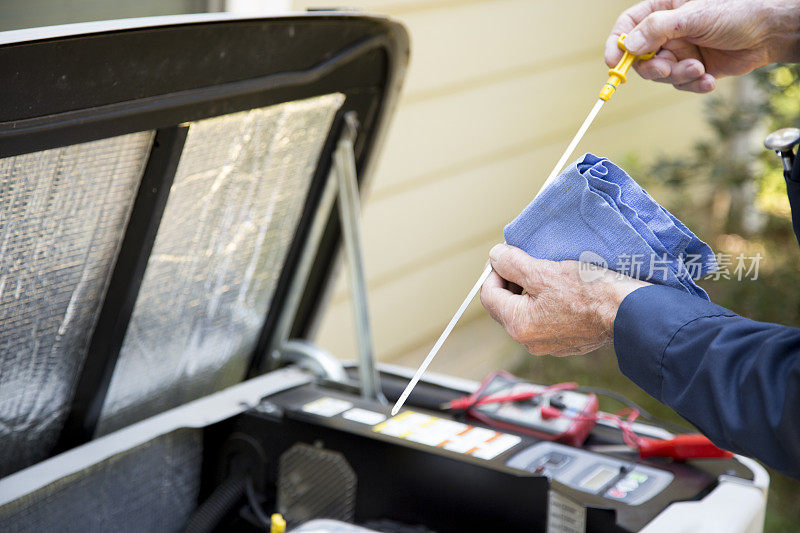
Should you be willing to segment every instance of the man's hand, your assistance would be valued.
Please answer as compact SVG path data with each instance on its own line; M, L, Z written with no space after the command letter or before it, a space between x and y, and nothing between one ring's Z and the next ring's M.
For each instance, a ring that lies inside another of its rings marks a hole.
M770 63L780 61L797 61L800 55L800 0L645 0L628 9L618 18L606 43L605 59L609 66L615 65L623 55L617 44L619 34L627 33L626 46L633 54L643 54L662 48L652 60L637 63L634 67L643 78L671 84L679 89L701 93L712 92L719 77L744 74Z
M554 262L532 258L520 249L499 243L490 252L490 260L494 270L481 289L481 301L494 319L500 323L514 340L523 344L532 355L566 355L586 353L610 342L613 337L613 326L617 311L624 298L632 291L649 284L605 269L597 269L587 272L586 266L576 261Z

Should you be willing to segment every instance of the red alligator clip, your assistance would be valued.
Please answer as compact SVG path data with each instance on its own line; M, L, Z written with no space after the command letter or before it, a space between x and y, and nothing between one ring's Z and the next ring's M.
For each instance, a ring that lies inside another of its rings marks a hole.
M706 436L698 434L681 434L666 440L643 438L637 440L639 447L639 454L641 458L656 457L668 457L678 460L685 460L707 458L731 458L734 454L716 447Z

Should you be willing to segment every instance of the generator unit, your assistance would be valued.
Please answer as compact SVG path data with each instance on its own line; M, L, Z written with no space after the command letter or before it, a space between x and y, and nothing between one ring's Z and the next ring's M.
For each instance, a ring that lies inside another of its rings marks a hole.
M410 53L406 30L391 19L348 12L318 12L244 18L221 13L80 24L0 33L0 224L0 528L4 531L296 531L300 532L415 531L761 531L769 478L763 468L748 458L677 461L593 450L593 446L623 443L623 435L613 423L541 432L520 430L512 414L485 409L483 418L463 417L441 405L477 391L479 384L443 375L425 377L396 417L388 410L411 376L410 369L374 364L361 250L359 193L366 186L396 102ZM358 354L329 354L313 343L313 331L340 252L351 272ZM656 424L633 424L636 433L658 439L672 436Z

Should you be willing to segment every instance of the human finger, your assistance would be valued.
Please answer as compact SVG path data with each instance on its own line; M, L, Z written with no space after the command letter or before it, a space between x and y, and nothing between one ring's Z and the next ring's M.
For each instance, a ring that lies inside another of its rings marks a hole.
M612 67L617 64L623 55L623 51L619 48L617 43L620 36L624 33L629 33L652 12L659 10L672 9L685 3L685 0L644 0L634 5L622 12L614 24L605 46L605 59L608 66Z
M643 79L657 81L669 77L672 71L673 66L675 62L671 60L661 57L654 57L653 59L634 65L634 67L637 72Z
M626 49L636 55L645 54L658 49L671 40L689 37L711 25L714 21L691 12L692 1L675 9L654 11L648 15L630 31L625 41Z
M683 84L675 85L675 88L680 90L704 94L704 93L708 93L714 90L716 86L716 79L711 74L705 74L696 80Z
M497 244L490 252L490 261L494 270L504 279L521 287L529 294L536 294L545 274L553 262L536 259L530 256L521 249L505 244Z
M605 60L608 66L612 67L618 63L623 54L617 43L621 34L629 32L652 11L652 1L646 0L636 4L622 12L614 24L605 44Z
M653 80L663 83L668 83L676 86L686 84L700 79L705 73L705 67L701 62L695 59L685 59L671 65L671 69L668 76Z
M676 85L683 85L700 79L706 73L704 64L696 59L684 59L674 64L670 76L659 81Z
M504 325L502 319L504 315L503 309L511 304L513 293L507 289L507 282L493 270L481 288L480 295L481 303L495 320Z

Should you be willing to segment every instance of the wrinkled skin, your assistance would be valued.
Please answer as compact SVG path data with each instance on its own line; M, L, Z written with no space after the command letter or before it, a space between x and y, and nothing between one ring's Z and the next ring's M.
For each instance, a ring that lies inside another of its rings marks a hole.
M615 65L623 54L616 44L620 33L627 33L626 47L637 55L661 48L654 59L637 63L633 66L643 78L671 84L682 90L704 93L714 90L718 77L744 74L772 62L800 61L800 0L645 0L624 11L616 22L606 43L605 59L609 66ZM612 341L614 320L622 300L631 292L648 284L605 270L593 282L581 279L579 262L555 262L533 259L518 248L498 244L490 253L490 261L495 269L482 288L481 299L485 307L516 341L524 345L534 355L564 355L585 353Z
M623 55L616 42L620 34L627 33L626 46L632 53L643 54L662 48L652 60L635 63L634 68L643 78L674 85L678 89L707 94L715 88L717 79L726 76L741 75L772 62L800 60L800 0L645 0L624 11L617 20L606 43L605 59L609 66L615 65Z
M518 248L499 243L490 251L490 261L494 270L481 289L481 301L494 319L503 325L509 335L534 355L549 354L559 356L586 353L612 341L614 320L622 300L632 291L650 284L604 269L594 269L590 276L580 276L578 261L556 262L534 259ZM583 281L591 276L592 281Z

